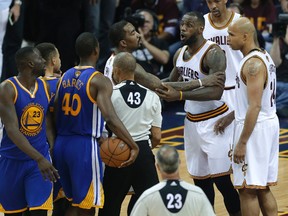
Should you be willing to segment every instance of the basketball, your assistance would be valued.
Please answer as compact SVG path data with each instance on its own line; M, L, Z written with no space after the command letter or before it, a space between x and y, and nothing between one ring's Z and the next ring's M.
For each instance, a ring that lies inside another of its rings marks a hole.
M100 155L102 160L107 166L114 167L118 167L124 162L128 160L130 156L130 147L120 139L119 138L111 137L109 138L104 140L100 146Z

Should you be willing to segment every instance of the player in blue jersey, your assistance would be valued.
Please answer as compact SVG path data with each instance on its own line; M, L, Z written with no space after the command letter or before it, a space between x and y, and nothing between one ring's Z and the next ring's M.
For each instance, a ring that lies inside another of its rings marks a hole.
M57 170L52 166L49 151L49 147L47 140L53 144L53 135L51 125L51 118L47 111L50 97L48 89L44 80L37 78L45 72L45 61L36 48L26 47L17 51L15 58L19 73L17 77L10 78L0 84L0 116L4 124L4 128L3 139L1 140L0 153L0 212L15 216L21 216L24 211L29 209L32 216L47 216L47 210L52 210L52 182L55 182L59 176Z
M111 101L112 87L110 80L94 69L99 56L99 45L97 40L93 34L85 32L77 38L75 47L77 55L81 58L79 65L66 71L60 80L58 89L55 97L54 110L56 118L57 135L53 152L55 165L59 170L61 177L60 181L63 187L66 197L72 201L72 205L68 210L69 215L95 215L95 207L103 207L104 201L102 185L103 172L102 167L102 163L99 152L98 140L100 139L103 127L103 120L102 115L110 129L121 139L131 147L131 152L130 157L126 162L122 163L122 167L128 166L134 162L138 154L138 148L127 130L117 116L114 109Z
M60 56L58 50L55 46L54 44L45 42L37 45L36 47L40 52L42 57L45 59L46 63L45 75L44 78L49 85L50 89L50 96L51 98L49 106L49 111L53 113L54 105L53 107L54 102L54 98L56 93L57 87L57 83L59 79L61 76L61 61ZM60 181L58 181L54 183L53 188L53 212L52 216L63 216L69 206L69 202L65 197Z

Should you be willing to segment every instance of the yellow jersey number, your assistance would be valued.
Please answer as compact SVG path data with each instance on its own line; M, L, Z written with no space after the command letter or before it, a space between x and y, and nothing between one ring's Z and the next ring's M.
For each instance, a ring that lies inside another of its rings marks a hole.
M79 113L81 109L82 105L80 97L78 94L73 94L72 97L72 101L71 99L70 101L71 94L66 92L63 98L62 105L62 111L64 111L64 115L68 115L77 116ZM69 102L71 101L71 103Z

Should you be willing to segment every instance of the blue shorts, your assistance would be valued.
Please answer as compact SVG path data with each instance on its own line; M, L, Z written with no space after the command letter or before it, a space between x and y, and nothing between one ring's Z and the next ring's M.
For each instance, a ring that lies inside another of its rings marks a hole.
M31 210L52 210L52 183L49 181L45 181L42 176L37 164L34 160L16 160L3 157L0 156L0 212L9 213L13 213L24 212L28 208ZM50 156L47 151L46 159L51 161Z
M55 142L53 156L55 166L58 170L60 177L60 182L62 185L67 198L72 201L72 205L80 208L89 209L92 207L102 207L104 203L104 198L102 185L103 179L102 161L101 161L98 144L95 138L84 136L79 136L75 135L71 136L60 136L58 135Z

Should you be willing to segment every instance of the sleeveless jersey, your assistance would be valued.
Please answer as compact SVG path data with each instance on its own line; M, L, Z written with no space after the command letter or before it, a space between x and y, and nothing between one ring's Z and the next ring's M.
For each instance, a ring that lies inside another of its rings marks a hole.
M49 146L46 140L46 113L48 108L49 100L49 93L45 81L39 78L36 79L35 84L35 88L32 94L18 81L17 77L13 77L5 81L12 85L15 91L15 97L14 101L16 113L18 118L19 129L21 133L25 136L31 145L39 152L46 156L49 149ZM5 129L5 125L4 124L3 138L1 141L0 151L0 155L8 158L20 160L27 160L32 159L19 149L12 141L8 136Z
M103 128L103 119L99 108L96 102L92 97L89 89L90 85L90 81L97 73L102 74L96 71L93 67L74 67L65 72L60 81L58 93L58 107L59 107L57 115L57 133L60 135L80 135L91 136L98 139L101 135Z
M104 72L104 76L108 77L111 81L112 85L114 85L114 82L112 77L113 67L114 60L115 56L114 52L112 55L111 53L111 55L107 61L105 65Z
M115 110L118 116L121 120L131 135L134 141L149 140L151 126L160 127L161 129L162 120L161 109L161 105L160 100L157 94L133 81L128 80L120 83L114 87L113 93L111 99Z
M192 215L211 216L215 215L211 205L203 191L199 187L190 184L184 181L174 180L167 180L161 182L145 191L140 197L136 203L131 213L131 216L152 216L169 215L185 216Z
M262 51L254 51L245 56L241 62L240 61L240 66L241 70L237 73L236 82L236 96L235 119L238 121L244 121L245 119L246 113L249 105L247 95L247 89L246 82L243 77L242 71L243 67L247 60L253 57L259 58L265 64L266 68L266 73L267 79L264 87L261 104L261 109L258 116L257 122L261 122L268 119L274 118L276 115L276 103L275 105L276 97L276 68L274 63L268 52L264 50Z
M184 54L188 47L187 46L183 46L176 61L176 67L179 73L182 77L184 81L187 81L194 80L203 78L208 75L203 72L201 67L203 59L206 54L210 48L211 46L215 45L215 43L207 40L203 46L199 48L198 52L191 57L190 59L184 60ZM197 114L207 112L216 109L224 104L224 103L225 102L216 100L204 101L200 101L186 100L184 110L192 114Z
M59 79L60 78L52 77L44 77L44 81L45 79L49 85L50 91L50 99L49 108L50 112L53 112L54 108L53 105L54 107L54 98L56 93L57 87L57 83Z
M203 33L203 37L218 44L221 48L221 49L225 51L227 67L226 65L226 75L225 88L234 87L235 87L235 80L236 74L238 70L240 61L243 57L241 51L237 50L232 50L230 46L227 44L228 32L228 27L231 22L237 20L242 15L233 12L229 20L225 26L221 27L216 27L213 23L212 19L210 17L210 13L204 15L205 23L205 27Z

